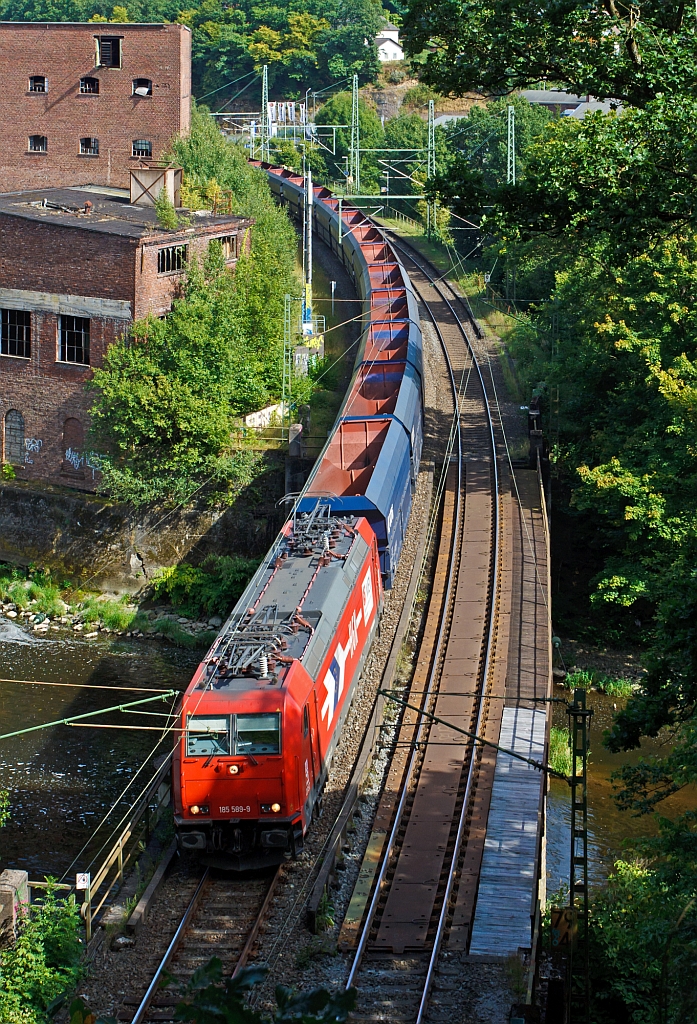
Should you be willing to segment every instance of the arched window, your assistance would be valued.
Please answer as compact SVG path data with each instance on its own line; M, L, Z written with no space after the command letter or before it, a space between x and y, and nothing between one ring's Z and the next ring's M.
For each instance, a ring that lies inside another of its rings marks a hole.
M12 409L5 414L4 449L4 461L16 465L23 465L25 460L25 429L24 418L19 411Z
M75 479L84 479L84 457L82 452L84 441L83 425L77 418L71 417L65 420L63 431L63 460L61 472Z
M40 135L33 135L29 137L28 147L30 152L40 152L44 153L47 152L48 146L47 141L47 137Z
M94 95L98 95L100 83L98 78L89 76L81 77L79 88L80 94Z
M152 81L146 78L134 78L132 84L132 95L142 97L152 96Z
M48 90L48 81L46 77L42 75L35 75L29 77L29 91L35 93L46 93Z

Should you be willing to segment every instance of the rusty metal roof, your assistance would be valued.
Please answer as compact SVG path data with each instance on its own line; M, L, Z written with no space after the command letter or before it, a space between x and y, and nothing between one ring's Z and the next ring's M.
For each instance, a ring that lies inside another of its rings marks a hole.
M201 228L228 225L237 227L251 223L248 219L227 215L214 215L204 210L187 216L188 223L177 231L166 231L159 225L155 208L130 204L127 190L105 188L103 192L98 186L88 185L58 188L33 189L29 191L0 194L0 214L20 217L35 221L136 238L157 234L172 237L194 233ZM90 213L86 213L85 208L88 201Z

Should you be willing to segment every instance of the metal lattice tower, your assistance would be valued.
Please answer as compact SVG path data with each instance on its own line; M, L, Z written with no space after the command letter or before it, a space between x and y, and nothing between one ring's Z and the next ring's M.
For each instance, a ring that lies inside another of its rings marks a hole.
M281 415L282 429L286 426L286 410L288 410L288 425L290 421L290 405L292 382L293 360L293 335L292 312L292 297L287 293L284 297L284 339L283 362L282 397L282 411Z
M515 144L515 109L513 105L509 105L507 109L507 183L516 185L516 167Z
M358 86L358 75L354 73L352 84L352 105L349 173L349 191L356 195L360 194L360 132Z
M427 177L431 178L435 176L436 170L435 136L434 101L429 99L428 120L428 133L427 156Z
M436 170L435 139L435 130L434 101L429 99L428 116L427 168L427 179L431 179L435 176ZM435 200L427 200L427 233L430 238L432 230L437 227L437 208Z
M589 1020L590 1005L588 928L589 924L587 764L590 722L593 712L586 707L586 690L578 688L574 692L574 700L567 710L569 717L572 762L571 775L571 837L569 906L578 914L581 925L582 952L575 958L572 944L569 960L570 983L569 988L570 1011L569 1018L573 1024Z
M269 112L268 89L268 67L264 64L262 72L261 122L260 138L261 150L261 160L269 163L269 143L270 135Z

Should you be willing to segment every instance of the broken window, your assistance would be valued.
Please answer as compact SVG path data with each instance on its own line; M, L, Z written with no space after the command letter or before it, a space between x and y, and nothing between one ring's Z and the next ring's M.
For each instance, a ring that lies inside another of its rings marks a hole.
M96 138L86 137L80 139L80 154L82 155L99 156L99 140Z
M29 91L35 93L47 93L48 82L46 77L41 75L37 75L29 77Z
M177 271L181 271L185 266L187 259L187 245L180 245L159 249L158 252L158 274L162 274Z
M152 156L152 142L148 140L134 140L132 144L132 157L151 158Z
M152 81L146 78L135 78L132 83L132 94L141 97L152 96Z
M47 137L40 135L33 135L29 137L28 146L30 152L47 152L48 145L47 141Z
M98 78L88 76L80 78L80 83L79 90L81 94L88 94L95 95L99 94L99 89L100 83Z
M30 311L6 309L1 309L0 314L0 354L26 358L30 358L31 338L31 316Z
M237 235L227 235L214 240L221 242L224 257L226 261L236 259L238 255L237 244Z
M102 36L97 38L97 66L121 68L121 39L118 37L110 37Z
M86 318L67 315L61 315L59 319L60 353L60 361L78 363L88 365L90 361L90 319Z
M4 461L15 465L24 464L25 450L25 428L24 419L21 413L14 409L10 409L5 416L4 427Z

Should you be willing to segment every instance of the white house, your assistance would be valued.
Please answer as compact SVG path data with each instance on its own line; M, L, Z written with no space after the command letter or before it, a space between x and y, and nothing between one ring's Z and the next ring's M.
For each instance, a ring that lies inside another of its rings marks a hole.
M399 40L399 31L397 27L388 22L382 29L376 38L375 43L377 47L379 59L384 62L389 61L396 61L404 59L404 52Z

